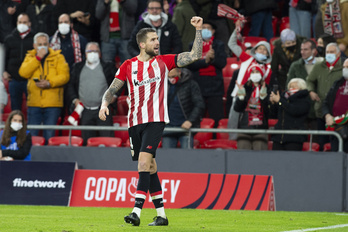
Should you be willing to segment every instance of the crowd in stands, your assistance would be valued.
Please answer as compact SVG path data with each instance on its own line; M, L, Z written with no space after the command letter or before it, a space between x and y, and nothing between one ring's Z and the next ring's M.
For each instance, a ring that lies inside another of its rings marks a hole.
M26 130L26 122L30 125L81 125L112 126L119 123L119 116L126 116L123 108L127 108L127 88L122 89L114 98L107 121L102 121L97 117L102 95L110 84L119 66L126 60L139 54L136 35L141 28L150 27L156 30L160 43L159 54L177 54L184 51L190 51L195 34L195 28L188 23L190 18L197 15L204 19L202 34L203 40L203 54L201 59L183 69L176 69L169 74L169 110L171 123L167 127L191 128L204 127L203 123L212 119L212 128L266 129L270 128L286 130L339 130L344 140L344 151L348 153L348 119L348 60L348 0L128 0L1 0L0 5L0 122L6 126L2 136L14 135L20 132L21 138L14 147L9 138L2 138L1 150L10 147L28 150L28 138L43 136L47 145L52 137L65 134L52 130ZM236 141L238 149L267 150L302 150L309 137L283 134L269 136L264 134L231 133L223 139ZM191 138L185 133L166 133L163 138L162 147L188 147L188 140L195 147L204 147L204 141L197 141L203 133L198 133ZM332 152L338 150L337 139L332 136L314 136L312 141L319 144L319 151L327 150L330 143ZM115 137L114 131L81 131L79 135L83 138L83 145L88 145L88 140L93 137ZM231 9L221 17L221 4ZM235 11L244 17L234 20L230 19ZM12 156L13 159L25 159L29 154ZM220 134L211 134L210 139L221 139ZM23 124L20 129L12 127L12 123ZM123 146L130 143L122 139Z

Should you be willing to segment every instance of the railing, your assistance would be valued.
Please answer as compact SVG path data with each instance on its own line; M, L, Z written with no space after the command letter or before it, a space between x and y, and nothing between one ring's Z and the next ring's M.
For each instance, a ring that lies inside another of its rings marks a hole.
M312 135L330 135L335 136L338 140L338 152L343 152L343 140L338 132L332 131L325 131L303 130L299 131L295 130L278 130L270 129L266 130L254 129L253 130L247 129L224 129L210 128L212 129L204 128L194 128L187 130L180 128L165 128L165 131L172 132L188 132L190 136L193 133L200 132L223 133L237 133L260 134L287 134L306 135L310 135L310 145L309 150L313 149L312 148ZM69 130L69 136L71 139L71 134L73 130L95 130L102 131L100 130L107 131L111 130L114 131L128 131L128 128L124 127L110 126L77 126L55 125L28 125L28 129L43 130ZM0 129L4 128L4 125L0 125ZM72 143L69 139L69 145Z

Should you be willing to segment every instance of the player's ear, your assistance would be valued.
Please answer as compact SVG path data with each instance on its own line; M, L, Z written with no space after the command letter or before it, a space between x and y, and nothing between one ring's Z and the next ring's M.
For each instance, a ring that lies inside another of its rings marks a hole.
M145 42L140 42L139 47L143 49L145 48Z

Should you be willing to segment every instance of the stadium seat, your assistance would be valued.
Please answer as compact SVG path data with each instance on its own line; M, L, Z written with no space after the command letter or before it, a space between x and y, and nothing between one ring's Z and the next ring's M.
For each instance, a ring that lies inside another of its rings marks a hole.
M45 145L45 138L41 136L32 136L32 146L41 146Z
M211 149L237 149L237 141L233 140L223 139L211 139L204 142L204 148Z
M320 145L318 143L314 143L313 141L312 146L312 151L318 152L320 148ZM309 150L310 146L310 143L308 142L304 142L303 145L302 151L311 151Z
M237 57L228 57L227 60L226 66L222 69L223 77L228 77L232 78L233 72L238 69L240 68L241 63L242 62L238 60Z
M290 25L289 18L287 15L286 17L282 17L281 20L279 28L279 32L281 33L281 31L287 28L291 29L290 28Z
M326 152L327 152L331 151L331 143L326 143L325 145L324 143L323 151Z
M268 119L268 128L270 129L274 129L274 126L277 124L278 120L279 119Z
M50 138L49 137L48 144L50 146L68 146L69 144L69 136L55 136ZM83 139L81 137L75 136L71 136L71 146L82 146L83 142Z
M269 139L268 144L268 150L273 150L273 141L270 141Z
M220 119L218 125L218 127L216 128L223 129L227 129L228 122L228 118L222 118L224 119ZM229 138L229 134L227 133L216 133L216 139L227 139Z
M117 115L127 115L128 113L128 105L127 100L128 96L124 95L117 97Z
M115 127L123 127L127 128L128 127L128 123L127 120L128 120L126 115L116 115L114 116L113 117L113 123ZM124 146L128 147L127 145L127 141L129 138L129 136L128 131L119 131L115 130L114 134L116 138L121 138L122 142L122 146Z
M4 108L3 110L3 114L10 113L11 111L11 99L9 93L8 95L8 100L7 104Z
M199 141L199 145L201 149L202 148L204 147L204 142L208 140L212 139L213 133L211 132L198 132L194 137L194 139ZM203 118L200 124L200 128L213 128L215 123L213 119L209 118Z
M277 29L280 27L278 25L279 21L279 20L276 16L272 16L272 22L273 34L275 37L278 33Z
M109 137L92 137L87 140L87 146L90 147L121 147L122 145L122 140L121 138Z

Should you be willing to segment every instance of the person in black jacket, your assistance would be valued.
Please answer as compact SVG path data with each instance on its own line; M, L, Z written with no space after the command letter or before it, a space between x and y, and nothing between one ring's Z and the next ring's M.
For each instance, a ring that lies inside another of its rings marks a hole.
M133 57L138 55L140 51L136 39L136 35L140 29L150 27L155 29L159 37L160 44L159 55L168 54L179 54L182 50L182 45L181 38L179 34L178 30L175 24L170 21L167 14L163 13L163 6L161 0L149 0L147 8L148 11L143 13L142 16L143 20L138 21L138 22L133 30L128 43L128 51L132 58Z
M11 110L21 110L22 106L23 94L27 95L27 80L21 77L18 72L28 50L33 49L33 39L34 35L30 29L31 24L28 14L23 13L18 16L17 21L17 28L13 30L11 34L6 37L5 42L5 49L6 53L5 64L5 71L3 72L3 76L5 80L9 80L9 90L11 101Z
M98 43L94 42L89 42L86 47L86 56L87 60L82 62L75 63L71 71L70 80L67 87L67 94L71 102L75 108L83 105L83 110L81 116L80 125L88 125L109 126L113 125L112 117L108 117L106 121L100 120L98 114L104 92L106 91L113 80L116 70L115 64L110 62L106 63L100 60L101 54ZM89 131L83 130L82 135L85 145L88 138L97 136L97 131ZM113 131L99 131L99 136L109 137L113 137Z
M346 115L348 111L348 107L347 103L348 97L348 59L346 59L343 64L342 75L343 77L336 81L331 88L328 93L323 103L322 110L322 114L324 117L327 126L335 126L334 117L343 115L344 114ZM336 152L338 149L338 139L334 136L330 136L331 150ZM344 142L343 147L344 152L348 153L348 138L343 135L345 133L342 133ZM347 122L342 130L345 130L347 135L348 128Z
M51 36L53 35L57 26L56 20L53 14L54 12L54 6L51 2L51 0L35 0L27 7L26 12L29 16L31 20L32 25L31 28L34 34L38 33L39 32L44 32Z
M198 84L193 80L191 78L192 73L186 68L175 68L168 75L170 84L169 85L168 94L169 92L168 101L168 110L170 122L166 127L180 127L185 129L196 128L200 126L201 117L203 116L204 106L204 102ZM179 140L181 148L189 148L188 140L190 139L190 147L193 148L193 136L188 137L187 133L165 132L163 133L162 144L162 148L176 148Z
M278 122L275 126L275 129L282 130L305 130L305 122L309 112L310 108L309 93L306 87L306 83L303 79L299 78L292 78L288 84L288 91L279 94L279 90L277 93L272 92L270 96L270 101L273 105L272 104L271 110L273 114L277 115ZM301 151L303 146L303 142L307 141L307 135L282 134L275 134L270 137L273 142L273 150L290 150Z

